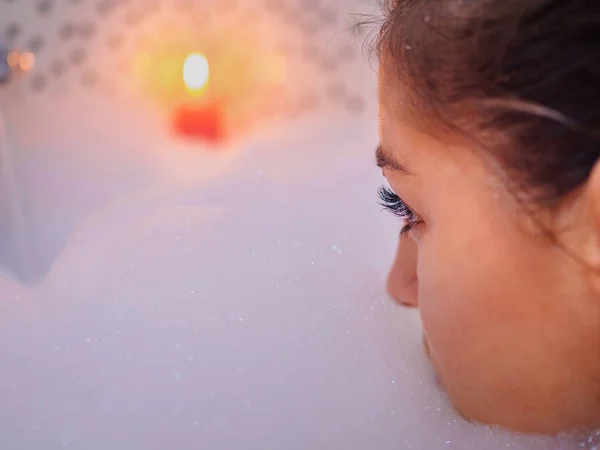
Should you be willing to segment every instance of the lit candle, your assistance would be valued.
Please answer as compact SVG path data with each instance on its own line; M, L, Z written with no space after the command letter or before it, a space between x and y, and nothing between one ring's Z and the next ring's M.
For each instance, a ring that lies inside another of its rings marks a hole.
M209 101L205 98L210 76L209 64L205 56L199 53L189 54L183 65L183 80L191 99L188 103L180 106L174 111L174 127L176 132L183 136L206 140L212 143L218 143L225 137L224 116L221 106L214 99Z

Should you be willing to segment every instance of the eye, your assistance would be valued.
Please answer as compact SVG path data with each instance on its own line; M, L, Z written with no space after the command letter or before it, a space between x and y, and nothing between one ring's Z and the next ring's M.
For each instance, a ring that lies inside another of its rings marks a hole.
M381 186L378 191L378 195L380 200L380 204L387 210L402 220L403 224L401 232L401 236L406 235L413 227L421 222L421 219L405 204L401 198L388 188Z

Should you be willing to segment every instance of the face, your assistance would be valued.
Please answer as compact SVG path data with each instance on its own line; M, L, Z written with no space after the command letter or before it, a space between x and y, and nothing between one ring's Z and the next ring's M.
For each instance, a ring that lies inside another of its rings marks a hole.
M477 149L448 143L434 138L411 122L397 83L387 81L384 73L380 79L380 145L378 162L392 191L385 200L403 217L403 225L407 225L387 287L404 303L418 305L431 360L452 402L464 416L482 422L501 425L522 431L552 433L576 427L597 425L600 418L600 305L579 266L561 250L532 230L529 216L520 212L511 195L504 190L498 174Z

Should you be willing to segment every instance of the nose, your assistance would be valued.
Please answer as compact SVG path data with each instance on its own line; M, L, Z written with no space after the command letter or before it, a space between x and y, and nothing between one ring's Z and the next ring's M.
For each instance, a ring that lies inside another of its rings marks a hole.
M418 307L418 279L417 275L418 249L416 242L410 237L400 237L394 262L388 275L387 284L387 292L394 300L401 305L409 307Z

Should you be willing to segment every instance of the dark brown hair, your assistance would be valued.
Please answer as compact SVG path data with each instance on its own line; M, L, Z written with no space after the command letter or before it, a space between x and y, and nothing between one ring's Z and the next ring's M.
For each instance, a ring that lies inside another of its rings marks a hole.
M600 153L600 0L384 0L384 21L378 37L378 52L381 61L397 79L409 87L414 108L423 119L452 131L474 136L489 149L518 184L519 189L535 196L536 200L550 205L583 184L588 177Z

